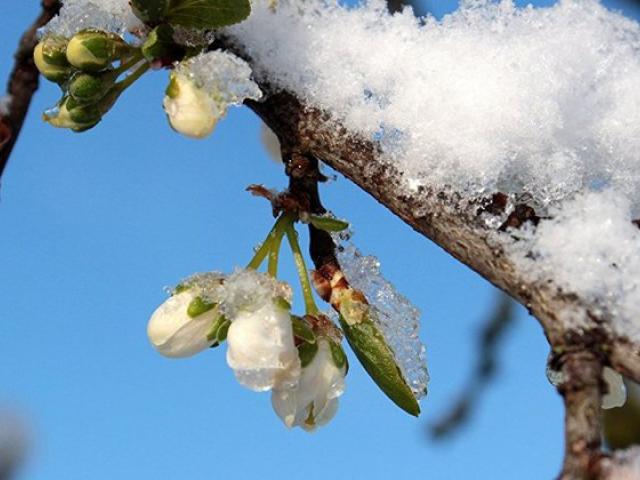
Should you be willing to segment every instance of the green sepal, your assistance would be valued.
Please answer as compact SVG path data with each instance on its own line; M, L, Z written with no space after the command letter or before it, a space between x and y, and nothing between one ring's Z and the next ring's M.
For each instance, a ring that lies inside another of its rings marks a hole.
M130 0L130 4L135 15L138 18L145 23L155 23L161 21L164 17L168 9L169 4L169 0Z
M190 303L187 309L187 313L192 319L215 308L217 304L208 302L198 296L193 299Z
M310 223L319 230L323 230L329 232L339 232L344 230L349 227L349 223L338 219L325 216L311 215L310 214L309 219Z
M316 336L312 330L304 320L300 317L291 314L291 316L293 331L294 336L303 341L312 344L316 343Z
M291 305L284 297L278 296L274 298L274 301L275 305L284 310L291 310L292 306Z
M165 18L170 24L199 29L214 29L236 24L247 18L251 12L250 0L172 0Z
M219 315L214 321L207 335L207 338L209 341L216 340L217 345L222 342L219 339L220 330L225 323L229 323L224 315ZM224 335L225 339L226 339L226 334Z
M55 46L48 45L48 42L54 42L49 37L41 42L34 48L33 55L33 59L37 69L48 80L61 85L67 81L73 72L66 60L66 45L60 50L55 50Z
M71 97L79 103L93 103L98 101L104 97L107 92L112 86L113 82L105 76L99 76L77 72L71 79L68 86L68 91Z
M318 347L317 343L311 343L303 342L297 347L298 351L298 355L301 363L301 367L304 368L310 364L314 360L315 356L318 351Z
M147 61L152 61L158 59L176 59L183 55L184 50L173 41L173 29L170 25L162 24L151 31L141 48L142 53Z
M394 354L388 345L382 333L375 323L367 315L358 323L350 326L341 315L340 322L346 338L356 356L367 372L378 386L395 404L406 412L417 417L420 413L419 404L396 363Z
M171 295L176 295L183 292L188 290L190 287L190 285L186 283L180 283L174 287L171 293Z
M114 34L97 30L88 29L80 31L74 35L67 45L66 54L68 62L75 67L85 72L92 73L96 73L106 69L116 60L131 49L120 37Z
M342 346L332 340L329 340L329 344L333 362L336 367L340 369L344 368L348 368L348 362L346 354Z
M221 318L225 321L220 325L220 327L217 333L217 343L221 343L227 339L228 331L231 324L231 321L222 316Z
M66 50L68 41L65 37L53 35L52 36L48 36L42 40L42 55L44 60L47 64L62 67L70 67L66 57Z
M69 113L69 115L72 121L78 124L95 126L102 118L102 113L98 105L92 104L88 105L82 104L73 98L68 97L66 101L66 107Z

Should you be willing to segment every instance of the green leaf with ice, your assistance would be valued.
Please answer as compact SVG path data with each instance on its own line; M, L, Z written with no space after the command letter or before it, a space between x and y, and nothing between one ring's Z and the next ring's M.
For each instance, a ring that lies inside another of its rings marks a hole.
M370 318L370 314L366 314L359 322L350 325L340 314L340 322L346 338L356 356L367 372L382 391L399 407L411 415L416 416L420 415L420 408L416 398L404 377L396 361L394 353L388 345L381 331L374 321Z

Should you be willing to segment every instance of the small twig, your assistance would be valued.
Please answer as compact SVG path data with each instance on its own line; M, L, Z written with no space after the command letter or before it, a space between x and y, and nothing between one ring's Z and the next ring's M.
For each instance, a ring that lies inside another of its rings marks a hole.
M14 66L9 78L7 90L10 100L8 114L0 116L0 179L5 168L22 127L33 96L39 85L39 74L32 57L33 51L37 43L37 30L51 20L59 11L61 5L58 0L42 0L42 12L31 26L23 35L19 43L18 48L14 56L15 60Z
M468 420L474 406L478 403L480 395L494 377L497 363L496 358L498 349L506 331L515 319L515 302L505 294L499 293L495 306L487 322L480 333L479 340L479 349L478 360L472 374L471 380L453 407L440 419L429 428L434 438L442 438L452 433Z

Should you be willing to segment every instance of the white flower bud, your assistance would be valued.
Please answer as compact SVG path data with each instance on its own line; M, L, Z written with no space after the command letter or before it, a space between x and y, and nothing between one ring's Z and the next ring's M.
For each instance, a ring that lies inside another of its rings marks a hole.
M209 340L208 336L215 322L220 315L216 306L195 316L190 315L189 308L198 297L198 289L190 288L174 295L164 302L152 315L149 322L147 332L150 340L155 349L164 356L175 358L189 357L215 344L215 338Z
M626 389L621 375L609 367L604 367L603 369L602 376L608 391L602 396L601 405L603 409L609 409L623 406L625 404L627 396Z
M197 87L195 83L185 75L173 72L164 100L163 106L173 129L186 136L193 138L203 138L211 134L218 120L222 115L215 103L205 91Z
M294 342L292 325L289 311L274 301L270 301L257 310L241 311L234 317L228 331L227 338L228 347L227 358L228 365L232 368L237 379L244 386L255 391L264 391L274 388L296 385L300 372L300 362Z
M318 426L328 423L336 413L338 406L338 398L344 391L344 378L346 374L346 363L339 368L331 351L329 340L319 337L318 342L318 350L313 359L302 371L298 385L294 388L277 389L272 392L272 404L275 411L288 428L298 425L307 431L312 431Z

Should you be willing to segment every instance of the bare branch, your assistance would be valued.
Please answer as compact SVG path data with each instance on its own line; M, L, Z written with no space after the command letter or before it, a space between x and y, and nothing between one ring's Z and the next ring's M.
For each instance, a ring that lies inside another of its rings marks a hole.
M452 433L466 421L477 403L482 392L494 376L496 371L496 360L497 350L506 331L515 319L515 305L512 299L504 294L500 293L496 301L488 321L483 327L479 337L479 351L477 357L477 362L470 381L452 408L440 419L430 427L432 435L437 438L443 437Z
M18 48L14 56L15 61L14 66L9 78L7 90L10 100L8 113L0 116L0 179L5 168L22 127L33 96L39 85L39 73L33 61L32 54L37 42L36 34L38 29L44 25L56 15L60 8L60 2L56 0L42 0L42 11L36 20L23 35L19 43Z

